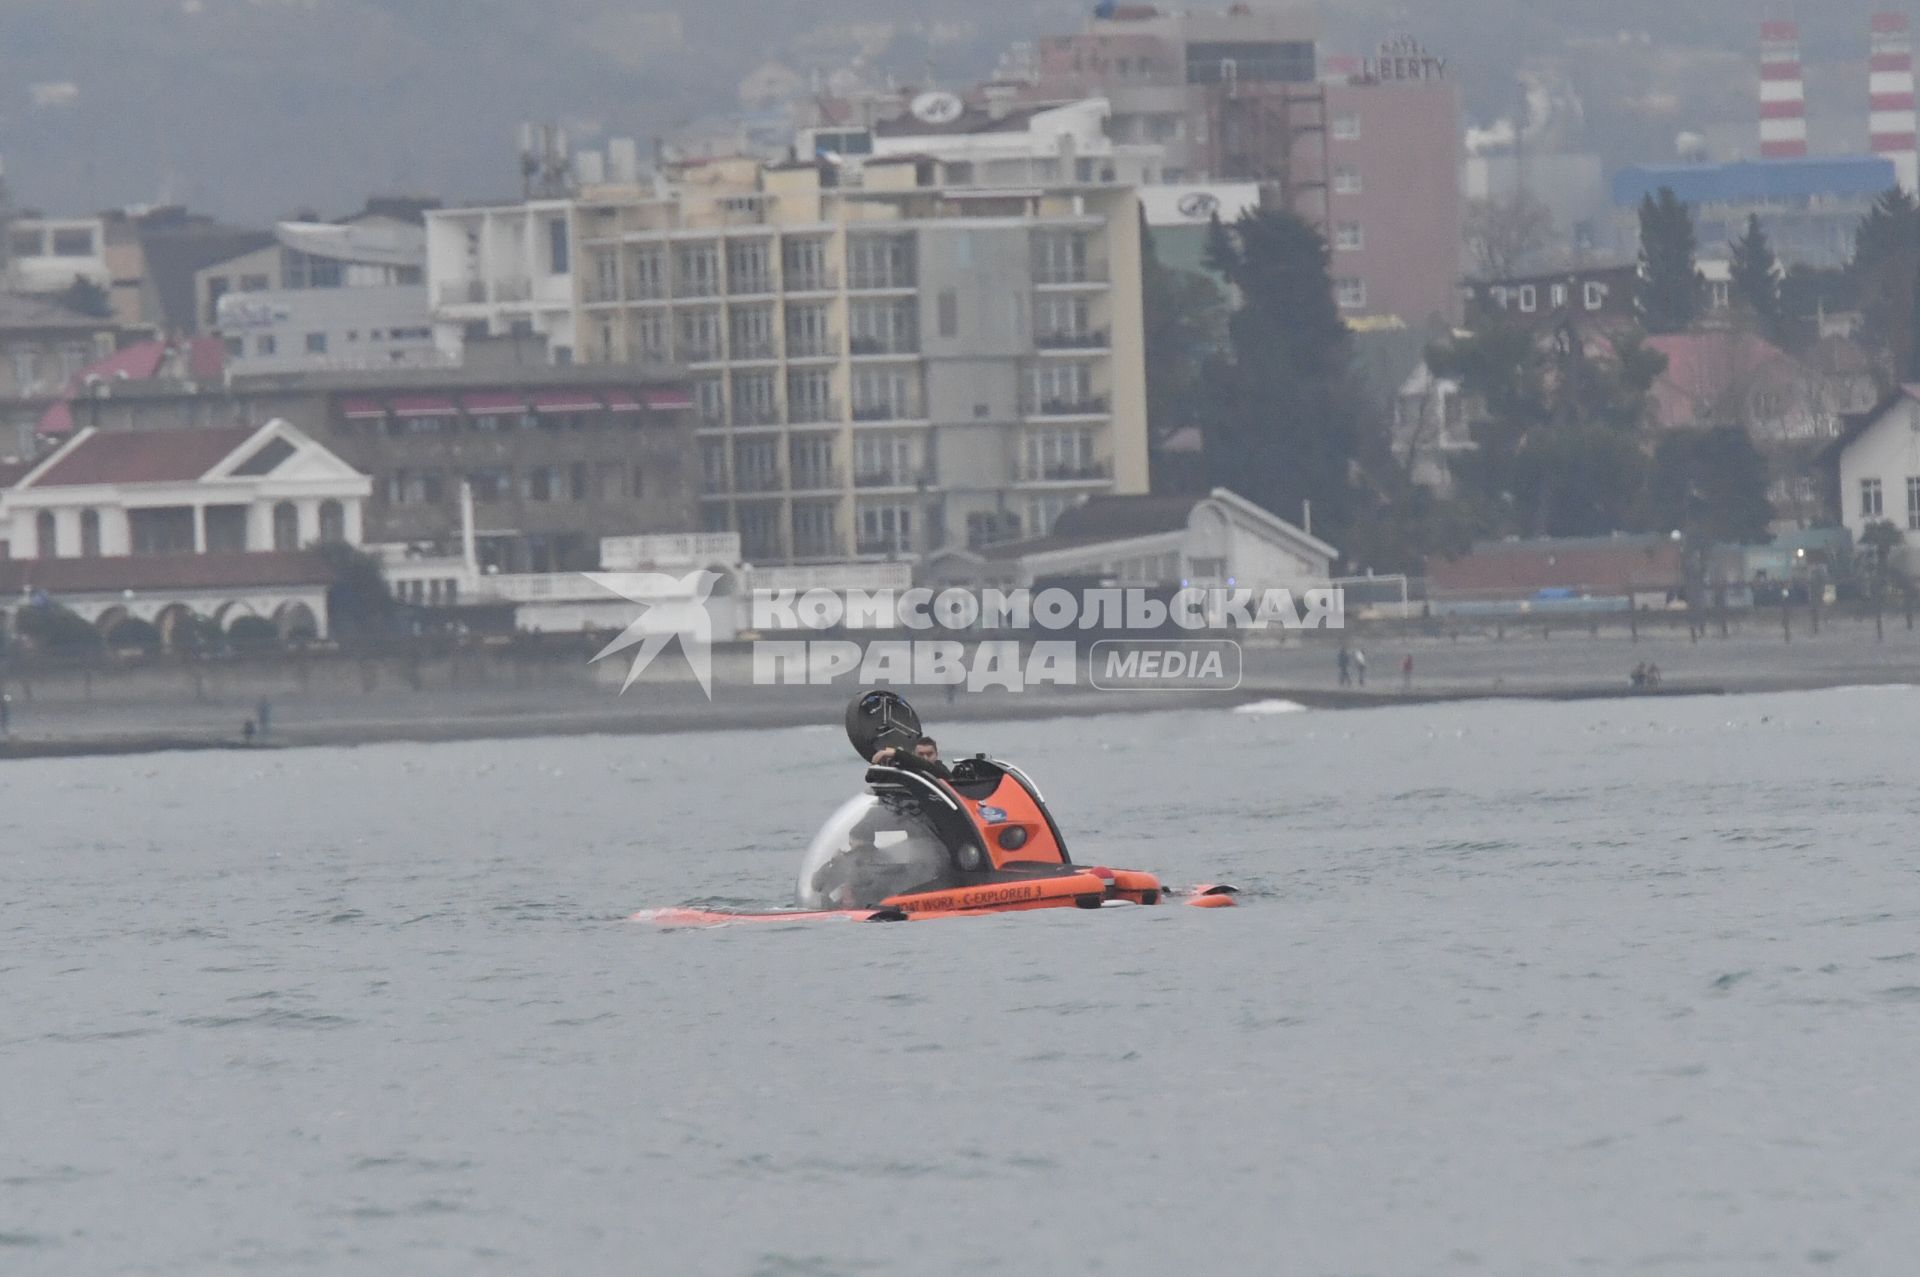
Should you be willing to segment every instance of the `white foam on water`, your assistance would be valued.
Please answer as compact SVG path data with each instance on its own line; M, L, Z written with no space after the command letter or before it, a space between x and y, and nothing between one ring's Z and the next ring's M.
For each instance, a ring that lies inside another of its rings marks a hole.
M1278 699L1247 703L1236 707L1231 711L1237 714L1261 716L1304 712L1308 707L1295 702Z

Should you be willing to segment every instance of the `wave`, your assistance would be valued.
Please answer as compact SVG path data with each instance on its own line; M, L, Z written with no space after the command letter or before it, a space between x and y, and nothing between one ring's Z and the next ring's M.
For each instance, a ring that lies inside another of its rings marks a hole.
M1253 702L1236 706L1232 712L1239 714L1261 716L1304 712L1308 707L1295 702L1278 699Z

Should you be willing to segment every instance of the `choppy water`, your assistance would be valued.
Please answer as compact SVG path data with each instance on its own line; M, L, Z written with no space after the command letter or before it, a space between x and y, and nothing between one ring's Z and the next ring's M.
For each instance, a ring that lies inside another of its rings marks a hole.
M1029 765L1083 857L1156 869L1173 882L1224 876L1253 888L1242 910L1104 910L936 923L664 933L621 920L633 908L704 898L779 901L806 835L858 779L837 731L517 742L7 764L0 774L0 1272L935 1274L1911 1273L1920 1247L1920 839L1916 835L1920 693L1879 691L1725 700L1129 717L942 732L951 753L984 746Z

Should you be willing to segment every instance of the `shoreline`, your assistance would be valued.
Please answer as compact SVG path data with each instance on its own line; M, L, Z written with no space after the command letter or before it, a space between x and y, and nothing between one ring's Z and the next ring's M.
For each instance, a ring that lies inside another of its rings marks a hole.
M18 734L0 743L0 761L218 751L245 753L397 743L444 743L588 735L642 736L838 725L842 689L806 689L829 693L752 706L694 701L683 706L621 714L604 707L287 724L250 744L232 730L120 731L40 737ZM1084 689L1022 697L979 697L947 704L936 698L927 702L935 722L1028 721L1206 709L1227 710L1265 702L1288 702L1309 710L1357 710L1424 707L1490 701L1558 703L1752 695L1909 684L1920 680L1920 671L1882 677L1851 671L1824 677L1769 677L1671 682L1653 689L1573 679L1555 683L1401 690L1398 686L1362 690L1262 683L1224 692L1108 693Z

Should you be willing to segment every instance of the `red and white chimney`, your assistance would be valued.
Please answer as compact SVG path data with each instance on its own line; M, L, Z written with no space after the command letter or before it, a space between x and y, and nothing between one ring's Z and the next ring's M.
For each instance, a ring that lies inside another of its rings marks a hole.
M1873 154L1892 160L1900 187L1912 193L1920 186L1920 143L1917 139L1914 69L1908 21L1903 14L1882 13L1871 18L1870 84L1870 132Z
M1807 155L1806 104L1797 24L1790 22L1765 22L1761 29L1760 152L1764 158L1798 158Z

